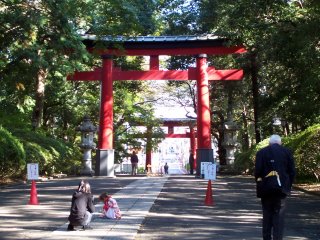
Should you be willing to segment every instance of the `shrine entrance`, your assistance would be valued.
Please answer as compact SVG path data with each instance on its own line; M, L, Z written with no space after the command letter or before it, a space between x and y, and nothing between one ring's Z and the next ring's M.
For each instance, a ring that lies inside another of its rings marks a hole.
M146 167L149 163L151 167L151 173L156 174L160 174L164 173L164 165L167 163L169 166L169 174L187 174L189 171L189 156L191 152L195 156L195 141L196 137L195 133L194 128L196 124L196 120L187 118L160 118L161 127L165 133L165 140L158 144L157 150L152 152L146 149L146 160L145 165ZM195 168L195 162L192 167ZM151 141L147 139L146 142ZM150 159L153 161L147 161Z
M241 80L244 72L240 69L218 70L213 67L207 67L207 55L241 54L246 50L241 46L228 46L228 40L211 35L199 37L197 36L175 36L157 37L151 36L145 37L125 38L121 37L117 38L100 38L90 35L84 35L83 42L87 47L89 51L100 55L102 59L102 67L89 72L75 72L73 76L68 77L68 80L100 81L101 87L100 117L98 147L95 174L98 176L114 176L113 122L113 81L126 80L175 80L179 81L190 80L197 80L197 127L196 172L199 177L201 162L213 162L213 151L211 147L211 116L209 102L209 81L214 80ZM113 56L150 56L150 70L144 71L123 71L113 67ZM187 70L159 70L159 55L174 56L196 56L196 66ZM151 158L147 153L146 160L147 164L151 164ZM121 45L121 49L116 47ZM107 46L102 49L101 46Z

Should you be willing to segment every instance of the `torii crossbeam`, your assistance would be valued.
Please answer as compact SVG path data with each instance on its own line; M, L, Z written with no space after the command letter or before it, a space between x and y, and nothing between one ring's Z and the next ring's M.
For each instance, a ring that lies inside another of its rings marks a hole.
M179 81L190 80L197 80L197 97L198 101L197 118L197 176L199 172L200 163L209 161L213 162L213 151L211 147L211 130L210 126L211 118L209 102L209 81L220 80L241 80L243 77L243 70L239 69L223 70L217 70L213 67L207 67L207 54L215 55L228 54L237 54L245 52L245 49L241 46L226 47L228 41L211 35L205 37L189 36L145 37L139 37L127 39L123 38L103 38L99 40L94 36L85 35L84 41L89 51L100 54L103 60L102 67L86 72L75 72L74 75L68 77L68 80L79 81L101 81L100 127L99 132L98 155L96 170L96 175L113 176L113 163L114 159L113 140L113 81L130 80L175 80ZM113 67L112 55L137 55L150 56L150 70L146 71L125 71ZM197 55L196 67L185 70L159 70L159 55L168 55L172 56L179 55ZM109 43L108 47L102 48L98 48L96 43L100 41ZM121 43L122 49L118 49L113 46ZM151 157L146 160L147 164L151 164Z

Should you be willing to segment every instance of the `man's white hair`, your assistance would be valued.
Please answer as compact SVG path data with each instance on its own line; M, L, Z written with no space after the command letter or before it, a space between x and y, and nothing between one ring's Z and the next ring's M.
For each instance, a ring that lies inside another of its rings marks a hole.
M271 145L272 144L277 144L281 145L281 137L278 135L275 134L271 136L269 140L269 144Z

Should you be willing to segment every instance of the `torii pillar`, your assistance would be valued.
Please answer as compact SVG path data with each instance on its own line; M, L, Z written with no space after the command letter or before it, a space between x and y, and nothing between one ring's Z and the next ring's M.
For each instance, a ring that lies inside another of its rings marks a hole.
M152 159L151 161L152 155L152 128L148 126L147 128L146 137L146 157L145 170L148 170L148 165L152 165ZM150 169L151 173L152 171L152 166Z
M148 170L148 165L152 165L152 143L151 145L152 139L152 128L148 127L147 126L147 130L146 135L147 135L146 142L146 157L145 170ZM150 58L149 62L149 66L150 70L159 70L159 56L157 55L151 55ZM152 167L150 168L151 172L152 172Z
M101 95L100 108L100 121L98 149L97 152L95 174L98 176L103 176L114 177L114 160L113 137L113 61L111 55L102 55L102 67L101 86L101 90L100 97Z
M190 128L190 132L189 136L190 140L190 153L192 153L195 160L192 167L194 168L192 169L196 169L197 165L196 160L197 159L196 156L196 146L197 148L196 143L195 132L194 127L195 126L191 125L188 127Z
M198 101L197 112L197 133L199 137L197 139L197 149L196 160L197 164L196 169L196 176L201 178L200 174L201 166L201 162L214 162L213 155L213 150L211 144L211 124L210 126L211 120L210 108L209 93L209 83L207 69L207 54L200 54L197 58L197 64L196 68L197 74L197 97Z

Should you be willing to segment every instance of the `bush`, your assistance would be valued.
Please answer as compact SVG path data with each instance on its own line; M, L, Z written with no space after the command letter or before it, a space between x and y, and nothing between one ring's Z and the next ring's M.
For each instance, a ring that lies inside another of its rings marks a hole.
M249 150L249 151L238 153L235 154L234 170L237 172L241 173L245 173L252 174L253 172L254 166L254 162L250 159L252 159L251 155L252 155L253 150Z
M26 157L24 149L22 143L14 136L7 130L1 127L0 128L0 180L3 181L7 178L17 177L21 175L26 166L26 160L25 162Z
M141 174L145 173L145 168L143 167L139 167L137 170L137 172Z
M320 165L320 144L319 146L320 138L320 125L315 125L298 134L291 137L287 138L284 142L289 148L294 149L294 157L296 165L297 175L298 180L309 180L315 179L314 173L316 169L319 169Z
M40 174L46 174L50 175L54 173L58 173L62 172L67 174L73 172L75 165L81 165L81 155L78 147L74 148L74 146L63 141L51 138L39 133L32 132L23 130L17 130L13 133L20 138L22 143L23 143L26 155L27 163L39 163L39 168Z
M248 151L235 154L235 162L234 166L235 170L240 172L245 173L253 174L254 170L255 154L256 156L257 151L266 146L267 146L269 139L266 139L255 145L251 147Z
M289 136L282 139L283 145L287 147L292 150L295 161L297 174L297 180L300 181L315 180L314 171L319 168L320 164L320 144L319 146L320 138L320 125L314 125L306 130L294 135ZM251 173L253 172L255 157L257 151L264 147L268 145L269 138L259 143L260 144L255 145L249 150L245 152L236 154L235 167L243 172L249 171Z

